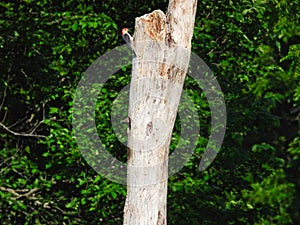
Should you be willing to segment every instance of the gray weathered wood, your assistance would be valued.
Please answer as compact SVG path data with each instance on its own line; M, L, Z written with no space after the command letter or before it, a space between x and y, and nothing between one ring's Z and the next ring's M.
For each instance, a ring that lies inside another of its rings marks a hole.
M134 39L134 47L137 57L133 59L133 66L130 87L129 109L130 125L130 129L128 129L128 143L129 149L128 162L127 195L124 211L124 225L166 225L166 213L169 145L173 127L176 118L177 110L189 62L191 46L191 41L193 33L197 0L170 0L167 14L165 15L162 11L158 10L143 16L136 19Z

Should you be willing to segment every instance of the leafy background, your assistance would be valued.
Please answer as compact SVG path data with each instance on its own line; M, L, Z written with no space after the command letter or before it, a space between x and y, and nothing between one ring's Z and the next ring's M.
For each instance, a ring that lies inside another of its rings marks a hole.
M204 225L217 224L259 224L263 225L280 224L300 224L300 139L299 135L300 101L300 2L283 0L260 0L212 1L204 0L198 2L198 6L192 48L213 70L224 93L228 112L228 122L226 136L221 150L213 164L205 171L199 172L197 168L208 139L210 126L210 112L205 96L193 81L188 77L184 87L198 107L201 129L201 137L192 158L181 171L169 179L168 206L168 223ZM78 150L72 131L71 123L73 99L77 84L85 71L93 61L106 52L123 43L120 32L123 27L130 27L133 33L134 18L157 9L166 10L168 2L164 0L156 1L107 1L77 0L69 1L26 0L12 2L4 1L0 2L0 150L0 224L121 224L126 191L125 186L112 182L97 174L86 162ZM130 82L130 68L124 68L109 80L100 94L98 113L102 120L97 125L101 139L112 154L120 159L126 159L126 148L118 140L112 130L110 123L111 104L122 87ZM171 150L175 148L180 130L180 118L175 125Z

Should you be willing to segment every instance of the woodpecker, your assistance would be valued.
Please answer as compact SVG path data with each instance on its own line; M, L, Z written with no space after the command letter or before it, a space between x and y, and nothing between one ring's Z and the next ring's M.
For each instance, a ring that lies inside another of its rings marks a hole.
M133 38L128 32L128 28L123 28L122 31L122 37L124 41L125 41L129 48L132 52L133 53L133 57L136 57L136 54L133 48Z

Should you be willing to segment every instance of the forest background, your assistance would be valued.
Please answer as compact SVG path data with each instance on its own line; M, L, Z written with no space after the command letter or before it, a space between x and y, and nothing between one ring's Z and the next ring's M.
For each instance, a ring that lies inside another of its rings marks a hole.
M223 91L227 108L227 125L226 134L221 150L209 168L200 173L198 166L209 137L210 125L210 110L205 95L191 77L187 77L184 89L192 98L197 108L201 126L201 135L193 156L183 169L169 179L168 204L168 224L221 225L244 224L279 225L300 224L300 70L300 2L284 0L255 0L217 1L201 0L198 4L192 47L192 51L202 58L213 71ZM0 1L0 182L0 224L122 224L123 209L126 195L126 186L113 182L98 174L88 165L78 149L71 126L73 100L77 85L86 69L102 54L124 43L120 32L123 27L129 27L132 33L134 29L134 19L156 9L167 10L167 0L130 1L107 1L77 0L57 1L37 0L12 1ZM126 148L117 138L112 128L110 117L112 103L122 88L129 84L131 69L129 65L112 76L101 90L96 113L99 119L97 127L102 142L114 157L126 161ZM175 124L170 150L175 149L180 133L180 117Z

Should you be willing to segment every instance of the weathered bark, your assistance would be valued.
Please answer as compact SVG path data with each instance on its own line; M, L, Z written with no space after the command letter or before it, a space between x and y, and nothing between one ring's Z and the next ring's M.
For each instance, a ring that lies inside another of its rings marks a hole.
M191 45L191 41L193 33L197 0L170 0L167 14L165 15L162 11L158 10L136 19L134 39L134 47L137 57L133 59L132 79L131 77L129 107L130 129L128 129L128 141L129 151L128 162L127 195L124 211L124 225L166 225L167 180L168 178L168 157L171 134L176 117L179 102L189 62Z

